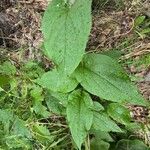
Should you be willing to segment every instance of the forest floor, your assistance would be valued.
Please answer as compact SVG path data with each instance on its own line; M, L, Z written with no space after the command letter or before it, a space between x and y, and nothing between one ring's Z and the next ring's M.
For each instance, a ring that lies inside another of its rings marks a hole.
M114 56L119 55L119 62L122 64L129 74L132 81L138 86L139 90L146 100L150 100L150 2L147 0L144 1L140 0L132 0L129 2L123 1L123 3L113 3L108 1L108 3L101 5L97 3L93 3L93 24L91 32L87 46L87 51L96 52L113 52ZM13 0L8 3L8 8L1 8L4 5L0 3L0 30L1 28L0 37L0 61L6 60L10 60L13 64L19 68L20 64L33 60L33 61L42 62L45 67L48 68L52 65L41 53L41 48L43 40L40 27L41 27L41 21L43 13L46 8L48 4L48 0L19 0L17 1ZM146 115L148 110L142 109L136 106L131 108L136 114L135 118L139 121L143 121L143 114Z

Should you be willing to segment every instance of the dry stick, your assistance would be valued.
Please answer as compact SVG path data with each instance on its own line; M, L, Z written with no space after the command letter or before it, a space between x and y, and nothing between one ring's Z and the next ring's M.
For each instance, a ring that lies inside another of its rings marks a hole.
M150 53L150 49L145 50L139 51L135 53L135 52L130 53L120 58L123 60L129 59L129 58L142 55L145 54Z
M125 60L124 59L129 59L130 57L139 56L143 54L147 54L147 53L150 53L150 44L144 44L143 46L142 43L136 47L135 50L137 49L139 49L137 52L136 51L134 51L124 56L121 59ZM141 48L140 47L141 47ZM139 48L140 48L140 49Z
M26 4L31 4L35 1L33 0L29 0L31 1L19 1L19 3Z
M3 36L1 37L0 38L2 38L4 46L5 48L6 46L5 39L4 38L4 34L1 28L0 30L0 34Z
M124 50L130 49L135 46L138 45L136 48L142 46L140 45L142 44L140 40L139 42L137 42L133 44L122 49L120 50L122 51L126 51ZM123 44L121 44L116 47L117 48L118 48Z

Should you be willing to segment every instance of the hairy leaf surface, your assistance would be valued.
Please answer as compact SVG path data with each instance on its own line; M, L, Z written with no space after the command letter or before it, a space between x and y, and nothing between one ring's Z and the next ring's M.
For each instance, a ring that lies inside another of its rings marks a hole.
M101 98L108 100L122 103L125 102L129 102L133 104L137 104L144 105L146 103L142 97L138 92L136 88L131 83L128 76L126 75L124 71L118 63L113 59L105 55L99 54L86 54L84 58L82 63L80 65L76 70L75 75L77 79L85 89L91 93L100 97Z
M44 74L43 75L42 77L36 80L36 82L45 88L49 89L54 92L59 92L66 93L71 91L74 90L78 83L76 79L71 77L66 76L62 74L55 69L53 70L48 72Z
M77 0L74 2L69 6L63 1L65 0L53 0L48 7L44 15L42 26L42 30L44 35L45 41L44 39L45 52L48 57L55 63L56 67L60 70L65 74L70 75L75 69L78 65L81 60L84 53L84 51L86 47L86 43L88 40L88 36L90 32L91 24L91 0Z
M87 93L83 91L78 90L73 92L72 92L69 97L67 109L67 117L69 124L70 129L72 134L72 136L79 149L81 148L81 145L85 138L86 138L87 134L87 132L91 127L93 119L93 112L91 110L92 106L93 108L93 103L88 93Z
M107 132L111 132L109 131L116 132L122 132L122 130L118 127L116 123L109 118L107 114L103 113L94 112L93 125L92 124L93 129L102 131Z
M64 115L66 111L65 112L65 108L57 98L49 94L48 94L46 98L46 103L48 107L48 108L51 112L56 114L59 115Z

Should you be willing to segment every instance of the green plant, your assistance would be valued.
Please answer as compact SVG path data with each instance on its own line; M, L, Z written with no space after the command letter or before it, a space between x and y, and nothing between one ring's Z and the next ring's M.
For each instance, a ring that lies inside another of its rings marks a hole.
M135 18L135 24L134 25L135 31L141 38L145 38L145 37L150 35L150 19L148 18L145 17L147 16L139 16Z
M44 52L48 58L54 62L54 67L52 70L45 73L39 78L34 81L47 90L50 97L47 101L48 106L52 112L61 115L65 117L69 126L73 140L78 148L80 150L83 144L86 150L90 149L90 135L94 135L94 141L99 140L100 144L98 146L96 142L91 141L91 145L93 149L99 149L102 147L108 150L109 146L109 142L111 138L108 132L125 132L117 123L121 124L126 127L132 125L128 109L125 107L127 103L148 106L147 102L142 97L130 81L127 75L117 62L116 60L104 54L86 53L85 50L91 27L91 0L53 0L48 7L44 15L42 26L42 30L44 37ZM97 95L98 99L92 99L93 95ZM38 95L35 99L38 99Z
M20 54L19 61L14 62L6 58L0 60L0 149L5 150L16 150L20 149L27 150L35 149L40 150L60 150L89 149L93 150L124 149L130 149L134 150L138 148L143 150L149 148L142 142L129 135L134 131L145 129L142 125L131 121L129 110L125 107L128 103L132 104L147 105L147 103L138 93L136 88L131 83L127 75L115 59L119 57L121 53L107 52L99 54L85 52L86 45L91 27L91 0L53 0L48 7L44 15L42 29L44 36L44 46L43 50L49 59L53 61L54 65L50 72L41 65L35 61L23 62ZM147 57L146 61L142 60L148 63Z
M48 94L45 96L43 89L33 82L37 78L41 76L45 71L39 66L41 65L34 62L23 63L19 63L19 68L17 68L9 61L5 61L0 63L0 149L4 150L11 149L9 150L20 149L28 150L33 149L45 149L49 148L50 149L57 146L58 150L61 145L61 148L66 147L69 142L68 138L69 136L67 132L68 128L65 124L65 121L53 120L53 114L49 110L53 110L56 114L62 110L60 114L64 114L63 113L64 108L55 101L56 99ZM52 107L52 102L55 107ZM65 146L63 142L65 139Z

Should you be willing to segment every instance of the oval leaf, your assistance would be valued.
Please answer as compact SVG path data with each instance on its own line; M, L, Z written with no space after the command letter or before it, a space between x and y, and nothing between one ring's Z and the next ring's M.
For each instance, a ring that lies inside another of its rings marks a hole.
M108 100L122 103L124 102L128 102L133 104L146 105L146 103L142 97L137 91L137 90L131 83L128 76L126 75L124 71L118 63L113 59L105 55L99 54L86 54L84 58L82 63L80 65L76 70L75 75L77 79L85 89L91 93L100 97L101 98Z
M135 27L136 27L142 24L144 21L146 17L147 16L139 16L135 19L134 23Z
M77 80L76 79L71 77L65 76L59 72L55 69L53 70L48 72L42 75L42 77L36 80L36 82L45 88L49 89L54 92L59 92L66 93L71 91L75 89L75 88L78 84Z
M93 107L93 103L88 93L87 93L83 91L77 90L70 94L69 97L67 109L67 117L72 136L75 142L79 149L81 148L81 145L82 143L85 139L87 135L87 132L91 127L93 119L93 113L91 109Z
M45 41L44 39L45 52L46 54L55 64L63 73L68 74L70 75L75 69L78 65L81 60L85 50L87 41L88 41L88 35L90 34L91 22L91 0L76 0L73 4L69 6L63 1L65 0L53 0L48 7L44 15L42 26L42 30L44 35Z

